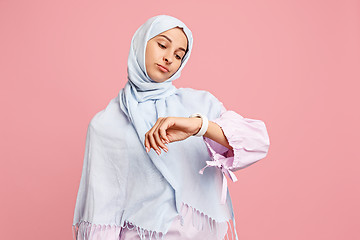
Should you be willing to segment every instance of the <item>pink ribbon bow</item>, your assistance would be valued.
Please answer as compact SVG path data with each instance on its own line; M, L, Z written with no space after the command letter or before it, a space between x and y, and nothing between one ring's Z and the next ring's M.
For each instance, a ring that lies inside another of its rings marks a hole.
M234 183L238 180L234 173L228 168L232 165L228 163L231 162L231 164L233 160L233 156L228 158L223 156L217 153L213 153L213 161L206 161L207 165L198 172L202 175L206 167L212 166L220 168L222 172L223 176L223 182L221 200L221 204L225 204L227 192L226 193L227 187L227 180L225 176L226 174Z

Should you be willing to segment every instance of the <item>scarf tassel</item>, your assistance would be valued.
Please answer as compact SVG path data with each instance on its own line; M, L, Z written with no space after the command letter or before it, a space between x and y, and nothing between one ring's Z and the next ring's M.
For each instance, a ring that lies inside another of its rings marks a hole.
M235 220L232 220L232 225L229 219L227 222L217 222L213 219L209 217L205 214L194 208L185 203L183 203L183 207L187 208L186 213L182 210L183 215L182 220L186 214L187 216L188 210L192 211L192 223L193 227L200 231L204 230L205 226L212 232L213 232L214 230L218 240L220 238L218 230L221 224L223 224L222 225L226 223L228 227L228 230L230 227L231 236L231 240L238 240L236 229ZM224 240L230 240L228 232L227 232L223 239Z
M130 222L125 221L123 226L111 225L107 225L93 224L89 222L85 221L80 221L80 222L72 226L73 240L93 240L97 239L118 240L120 239L121 230L124 228L131 230L136 230L138 235L141 240L163 240L164 233L149 230L136 226Z
M89 222L85 221L80 221L80 222L72 226L73 234L73 240L93 240L97 239L118 240L120 239L121 230L124 228L131 230L136 230L138 235L141 240L164 240L164 235L162 232L158 232L145 229L135 225L128 221L125 221L123 226L111 225L107 225L93 224ZM213 219L209 217L205 214L187 204L183 203L182 207L182 215L180 215L182 221L189 211L192 211L192 223L193 227L200 231L204 230L206 226L211 232L215 231L216 236L217 234L217 239L221 239L220 238L218 230L219 226L226 223L231 233L231 240L238 240L235 224L235 220L233 219L233 224L231 224L229 220L225 222L217 222ZM226 234L222 240L230 240L229 237L228 230ZM233 237L235 232L235 238Z

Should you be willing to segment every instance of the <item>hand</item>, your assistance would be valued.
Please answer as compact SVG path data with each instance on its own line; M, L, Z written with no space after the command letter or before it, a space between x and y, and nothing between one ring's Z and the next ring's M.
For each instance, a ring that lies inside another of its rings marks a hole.
M200 130L202 123L202 119L197 117L193 118L183 117L160 117L154 125L145 135L145 142L144 144L148 153L152 147L156 151L159 156L161 152L160 147L166 152L168 151L168 148L164 145L172 142L179 141L183 140L195 134Z

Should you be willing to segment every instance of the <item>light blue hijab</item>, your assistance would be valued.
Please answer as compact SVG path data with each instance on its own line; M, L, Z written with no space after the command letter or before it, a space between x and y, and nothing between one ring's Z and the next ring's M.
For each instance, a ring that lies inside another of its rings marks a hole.
M136 226L140 235L147 231L155 236L166 234L173 220L179 216L182 220L181 211L182 203L188 205L202 213L215 222L228 222L232 220L236 238L235 220L229 191L227 190L226 204L221 204L222 176L221 170L216 168L207 168L203 174L199 174L199 170L204 167L211 158L202 137L190 137L184 140L168 144L168 153L162 152L160 156L152 149L147 153L144 146L145 133L150 130L160 116L187 117L195 112L199 112L207 116L210 121L219 117L224 106L217 98L207 91L188 88L176 88L171 82L180 77L181 72L188 60L192 51L193 41L192 33L184 23L173 17L165 15L158 15L147 20L135 33L132 39L128 59L128 81L116 97L111 100L106 108L95 115L91 120L88 127L82 174L75 209L73 224L75 235L87 236L91 240L91 234L85 233L84 226L97 228L103 226L111 226L117 228L125 223ZM159 83L152 80L147 74L145 64L145 53L147 41L159 34L177 26L183 29L188 40L188 49L177 72L164 82ZM113 239L117 239L115 231Z

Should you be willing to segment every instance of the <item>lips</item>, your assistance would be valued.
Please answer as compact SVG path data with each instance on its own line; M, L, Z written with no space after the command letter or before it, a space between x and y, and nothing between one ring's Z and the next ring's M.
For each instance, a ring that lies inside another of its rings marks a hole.
M164 66L163 66L159 64L157 64L160 69L165 72L169 72L169 69Z

